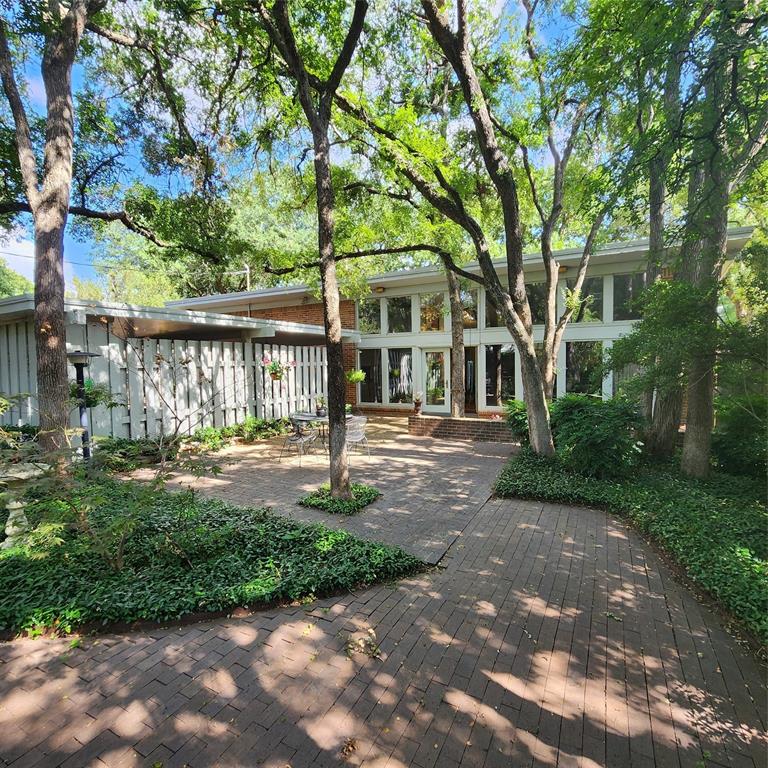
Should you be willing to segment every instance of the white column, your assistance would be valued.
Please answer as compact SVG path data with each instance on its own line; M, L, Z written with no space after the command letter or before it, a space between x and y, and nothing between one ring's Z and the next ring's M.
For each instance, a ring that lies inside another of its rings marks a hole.
M613 282L613 275L605 275L603 278L603 294L604 298L603 303L603 322L612 322L613 320L614 305Z
M602 396L604 400L611 399L613 395L613 371L611 370L603 380L602 385ZM612 340L604 340L602 343L602 350L604 354L610 350L612 346Z
M477 352L476 368L477 382L476 398L478 411L484 410L487 406L486 401L486 357L485 353L486 347L483 343L476 346Z
M556 396L560 397L566 393L566 343L568 342L563 341L560 346L557 357L557 377Z

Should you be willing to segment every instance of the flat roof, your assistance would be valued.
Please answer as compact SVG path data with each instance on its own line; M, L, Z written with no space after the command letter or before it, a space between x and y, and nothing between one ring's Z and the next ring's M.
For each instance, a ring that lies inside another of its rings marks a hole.
M245 307L250 303L274 302L279 299L302 298L310 294L311 289L302 283L254 290L209 295L166 302L168 307L183 307L187 308L211 306L234 305ZM633 262L643 258L650 244L647 238L636 240L603 245L597 248L591 258L591 262L596 264ZM372 276L367 281L371 287L383 286L400 283L422 283L441 278L443 274L442 267L428 266L393 271ZM737 253L742 249L754 231L754 227L748 226L728 229L728 253ZM573 247L554 251L555 260L564 265L577 264L582 254L582 247ZM523 255L524 266L531 268L537 267L543 270L540 252L530 252ZM466 271L479 274L481 269L476 261L462 266ZM505 259L494 260L494 266L502 273L507 272Z
M280 336L324 338L324 326L277 320L244 317L228 314L171 307L153 307L76 299L65 299L65 309L70 323L84 324L87 317L123 319L130 322L130 326L135 336L160 336L170 333L177 337L186 330L197 333L214 330L221 332L233 331L241 334L267 338ZM29 317L34 313L34 294L24 294L0 300L0 322ZM359 332L345 329L342 334L345 340L354 341L359 340Z

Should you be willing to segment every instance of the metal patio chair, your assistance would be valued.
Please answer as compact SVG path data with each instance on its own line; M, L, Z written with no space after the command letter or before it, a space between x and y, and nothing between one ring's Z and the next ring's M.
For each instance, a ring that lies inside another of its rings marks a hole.
M299 458L299 465L301 468L301 463L302 455L311 452L318 437L318 429L305 422L290 419L293 430L291 434L288 435L283 444L278 461L281 461L284 453L286 449L291 450L295 447Z
M365 432L368 419L366 416L353 416L347 420L346 429L346 446L349 451L357 446L367 449L368 456L370 459L370 447Z

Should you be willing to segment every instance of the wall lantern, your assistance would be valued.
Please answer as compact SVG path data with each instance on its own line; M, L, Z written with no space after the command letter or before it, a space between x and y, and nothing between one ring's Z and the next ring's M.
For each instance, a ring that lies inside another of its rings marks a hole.
M87 408L85 402L85 387L84 368L89 365L91 359L100 356L98 353L94 353L78 350L66 353L69 361L75 368L76 373L77 393L80 420L80 424L82 431L82 453L84 460L89 460L91 456Z

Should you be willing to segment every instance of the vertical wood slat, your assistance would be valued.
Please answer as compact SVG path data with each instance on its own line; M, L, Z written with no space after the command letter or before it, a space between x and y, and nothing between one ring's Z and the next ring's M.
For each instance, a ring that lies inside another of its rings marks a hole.
M255 389L255 408L256 416L262 418L266 418L264 376L263 367L261 362L264 354L264 347L260 344L253 344L255 362L253 373Z
M138 357L143 354L142 340L128 339L125 346L126 358L126 366L128 374L128 381L130 438L135 439L146 435L146 430L143 379L141 372L141 365Z
M150 436L158 436L162 431L162 420L163 416L160 391L162 386L162 378L160 374L157 358L157 341L153 339L145 339L143 347L143 387L145 391L147 431Z

